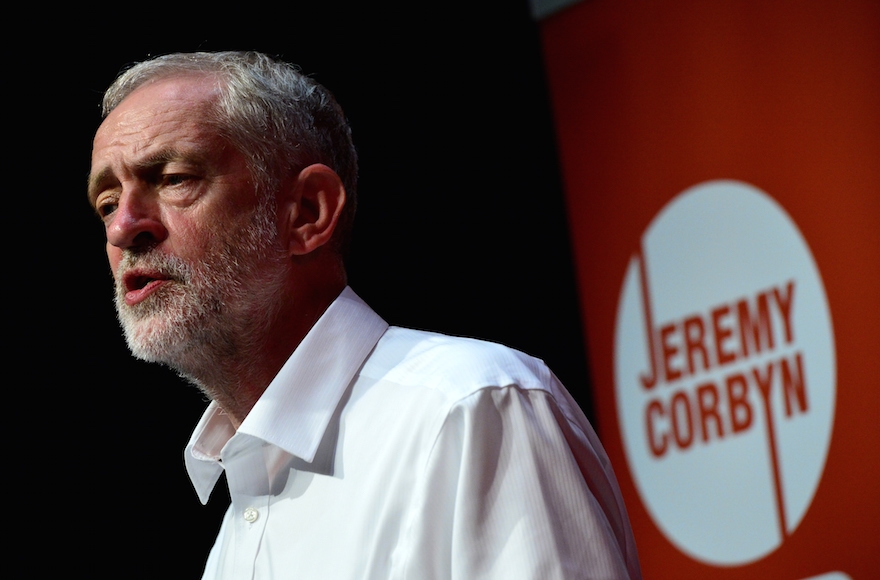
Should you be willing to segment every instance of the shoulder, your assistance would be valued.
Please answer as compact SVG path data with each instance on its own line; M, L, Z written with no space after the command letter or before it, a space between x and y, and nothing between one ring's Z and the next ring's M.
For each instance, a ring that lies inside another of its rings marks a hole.
M552 373L541 360L503 345L487 341L395 327L391 327L379 342L360 374L378 380L389 381L402 385L432 390L448 399L458 400L486 388L515 386L525 390L555 390L556 380Z

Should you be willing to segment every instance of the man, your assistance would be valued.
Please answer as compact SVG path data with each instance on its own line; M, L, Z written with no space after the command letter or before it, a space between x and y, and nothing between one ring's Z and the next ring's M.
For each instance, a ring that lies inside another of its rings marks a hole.
M116 308L130 348L138 358L169 365L212 399L185 450L185 465L201 501L206 502L219 476L225 473L232 501L206 565L204 578L504 578L639 578L640 574L631 529L612 470L597 437L576 404L542 362L498 345L387 326L347 285L343 258L354 211L357 159L343 113L326 90L287 65L256 53L176 54L141 63L120 76L104 96L104 120L95 137L88 197L106 227L107 250L116 285Z

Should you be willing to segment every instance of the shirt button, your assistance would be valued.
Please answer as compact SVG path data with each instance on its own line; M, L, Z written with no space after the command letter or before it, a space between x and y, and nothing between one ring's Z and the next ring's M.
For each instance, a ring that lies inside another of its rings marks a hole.
M258 510L252 507L249 507L244 510L243 515L244 520L250 523L254 522L258 519L259 515Z

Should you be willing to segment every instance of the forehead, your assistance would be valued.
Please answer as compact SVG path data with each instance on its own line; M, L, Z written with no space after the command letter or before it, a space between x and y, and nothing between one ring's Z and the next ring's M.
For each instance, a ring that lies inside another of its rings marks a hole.
M185 159L221 163L230 153L227 140L221 137L212 120L212 111L220 94L215 81L206 75L164 79L139 87L124 99L105 119L96 133L93 144L88 196L92 202L97 190L106 182L116 182L121 176L146 165L156 165L160 159Z
M161 144L165 140L192 140L204 138L206 133L215 132L208 119L219 95L216 83L209 76L197 76L175 77L155 81L136 89L121 102L105 119L96 133L93 145L93 163L102 155L113 149L125 149L130 154L148 148L152 144Z

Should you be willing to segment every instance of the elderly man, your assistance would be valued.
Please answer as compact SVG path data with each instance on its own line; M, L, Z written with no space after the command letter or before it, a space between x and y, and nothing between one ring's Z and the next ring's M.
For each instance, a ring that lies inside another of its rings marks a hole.
M115 281L117 313L134 356L170 366L212 399L185 449L185 464L198 496L205 503L221 473L226 477L232 502L205 567L204 578L432 579L437 578L640 578L632 531L610 464L591 426L564 388L542 362L499 345L389 326L347 286L343 257L354 213L357 161L347 122L330 93L288 65L255 53L175 54L143 62L122 74L104 95L104 120L95 135L88 195L106 230L108 256Z

